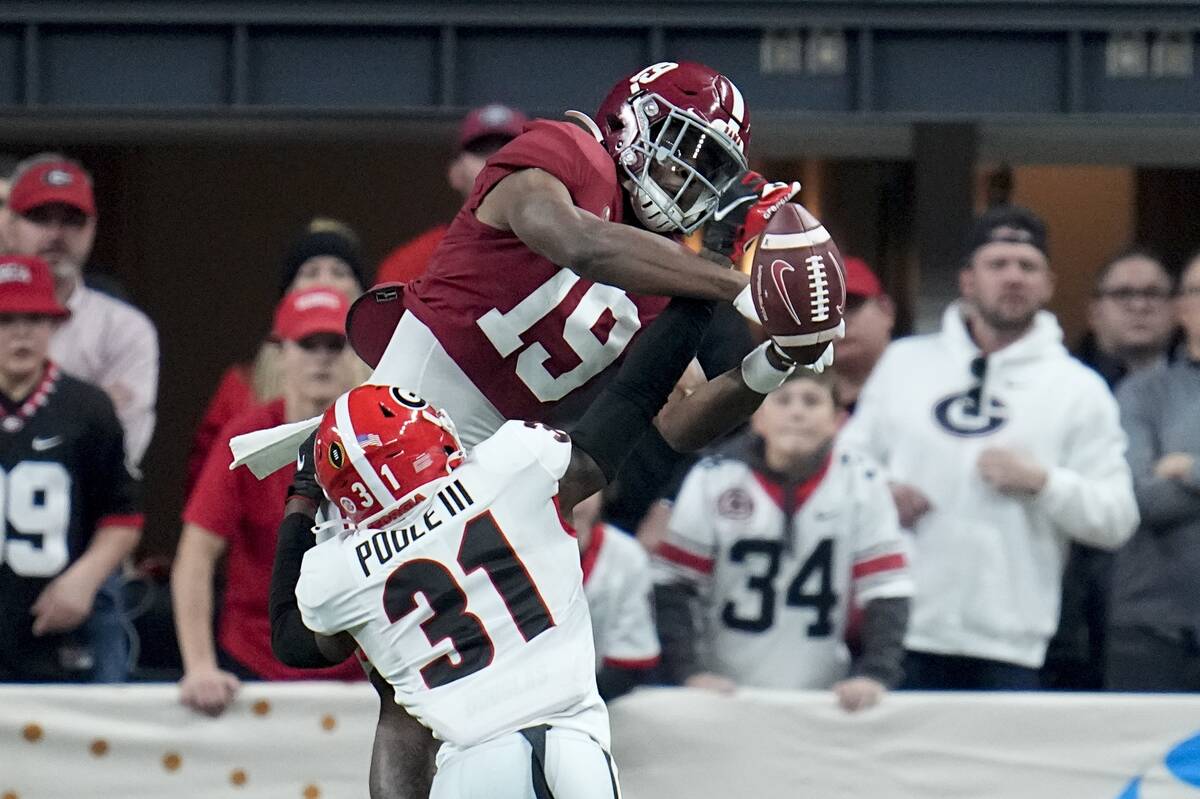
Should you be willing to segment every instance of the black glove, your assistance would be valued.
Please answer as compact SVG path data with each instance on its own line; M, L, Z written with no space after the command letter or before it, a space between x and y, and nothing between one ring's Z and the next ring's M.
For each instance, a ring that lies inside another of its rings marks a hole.
M310 502L314 513L325 499L324 493L316 478L315 469L315 448L316 430L298 447L297 469L288 490L287 501L297 498Z
M715 212L704 227L702 243L704 248L732 259L741 228L745 223L749 212L759 199L763 188L767 183L766 179L759 173L747 170L722 193L718 200Z

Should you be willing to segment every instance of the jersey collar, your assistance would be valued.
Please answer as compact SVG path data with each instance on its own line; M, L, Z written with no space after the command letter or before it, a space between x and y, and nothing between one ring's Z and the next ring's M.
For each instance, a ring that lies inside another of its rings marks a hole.
M0 430L7 433L15 433L21 430L38 409L45 405L55 389L59 375L58 365L47 359L43 376L35 389L13 410L9 403L0 403Z

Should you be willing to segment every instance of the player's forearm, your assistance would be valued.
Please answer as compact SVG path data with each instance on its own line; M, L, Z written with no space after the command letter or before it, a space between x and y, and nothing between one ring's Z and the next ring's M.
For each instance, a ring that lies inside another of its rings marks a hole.
M732 302L748 283L748 276L728 267L716 264L694 253L671 239L629 226L597 221L588 226L580 240L573 261L567 265L585 278L618 287L636 294L689 297L697 299Z
M668 444L678 452L690 452L701 448L744 423L763 401L765 395L752 390L743 382L740 367L731 370L699 386L689 394L672 398L655 419L655 425Z
M141 528L125 525L109 525L97 530L87 548L77 561L70 567L70 571L86 576L89 584L96 590L124 561L133 551L139 543L141 536Z
M333 642L324 642L304 625L295 594L295 589L300 577L304 555L316 542L310 530L314 519L312 513L296 499L288 504L288 512L279 528L269 591L269 611L272 653L284 664L296 668L322 668L339 663L346 658L344 653L338 658L337 653L322 645Z

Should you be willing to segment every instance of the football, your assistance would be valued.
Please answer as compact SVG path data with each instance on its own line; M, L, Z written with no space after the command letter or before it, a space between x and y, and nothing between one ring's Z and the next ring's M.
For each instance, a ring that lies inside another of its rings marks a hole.
M841 254L824 226L806 209L797 203L787 203L775 214L745 256L751 261L751 291L754 304L765 330L788 355L801 364L811 363L821 356L828 343L843 335L846 293Z

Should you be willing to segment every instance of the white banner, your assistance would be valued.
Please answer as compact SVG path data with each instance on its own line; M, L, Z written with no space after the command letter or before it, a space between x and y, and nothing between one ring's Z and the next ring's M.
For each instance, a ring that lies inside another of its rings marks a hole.
M744 691L730 697L680 690L640 691L612 706L614 751L626 799L797 799L1200 799L1200 697L1027 694L890 694L879 708L849 716L835 707L830 694ZM237 702L218 720L198 715L179 705L176 686L70 687L0 686L0 797L7 799L78 799L82 797L177 799L247 796L286 799L364 799L377 706L376 694L365 684L246 683Z

